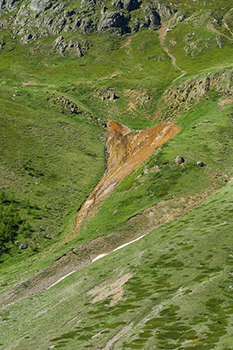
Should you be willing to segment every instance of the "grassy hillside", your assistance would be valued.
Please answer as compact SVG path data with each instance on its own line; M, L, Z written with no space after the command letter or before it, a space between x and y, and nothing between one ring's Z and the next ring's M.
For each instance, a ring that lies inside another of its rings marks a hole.
M0 6L0 205L0 326L1 332L0 349L30 350L55 349L196 349L233 349L232 331L232 248L231 244L233 179L233 112L232 7L229 1L179 1L151 3L147 1L91 2L49 3L39 10L29 2L22 0L13 4L2 2ZM177 123L181 128L179 134L154 152L143 164L124 179L110 196L96 204L77 232L72 235L77 211L93 188L104 174L106 161L106 122L114 120L136 130L150 127L159 123ZM121 25L103 27L110 12L116 12ZM116 248L142 236L144 237L118 250ZM183 157L185 162L179 166L176 162L177 155ZM92 260L101 254L107 255L96 261ZM197 161L202 161L206 166L197 167ZM61 43L56 47L54 41Z

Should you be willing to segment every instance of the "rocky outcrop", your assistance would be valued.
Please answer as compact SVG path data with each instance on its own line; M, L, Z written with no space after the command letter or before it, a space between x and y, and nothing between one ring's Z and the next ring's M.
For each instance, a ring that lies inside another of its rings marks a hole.
M160 103L160 108L157 117L161 116L161 121L169 119L176 118L181 110L187 110L193 106L197 103L202 99L209 99L208 94L214 91L220 96L233 96L233 90L232 81L233 71L229 72L223 70L217 73L209 74L205 77L195 80L189 80L184 83L177 86L171 88L167 90L163 99Z
M12 12L17 4L17 2L20 0L0 0L0 9L6 9L10 12Z
M87 34L92 33L95 29L96 31L97 26L94 20L90 18L84 18L86 19L82 20L80 28L81 29L83 33Z
M51 8L54 2L53 0L33 0L29 6L29 10L38 12L43 11L45 11Z
M132 11L139 8L141 3L141 1L135 0L113 0L112 3L112 5L118 7L120 9L125 9L127 11Z
M24 44L28 44L31 40L37 40L38 36L36 34L32 34L30 33L26 35L20 39L20 43L26 45Z
M64 56L65 53L68 53L78 58L82 57L81 47L79 43L80 42L73 42L72 40L68 41L67 41L61 36L60 36L54 41L53 45L54 51L58 52L61 56Z
M114 12L109 12L103 15L99 23L98 29L99 31L103 31L105 30L111 32L109 33L122 34L129 32L130 30L128 26L129 21L129 17L126 16L123 12L113 11Z
M118 99L118 97L115 92L111 89L107 88L109 89L103 89L99 90L94 93L94 97L98 97L103 101L107 100L112 102L113 101L117 99Z
M157 30L161 25L161 19L159 14L156 10L155 8L148 6L145 10L146 15L145 18L145 27L150 29Z
M83 0L81 3L73 4L77 7L71 8L69 3L60 3L55 0L29 0L25 1L13 0L0 0L0 16L7 15L5 20L8 28L11 24L13 34L22 37L19 39L22 44L29 44L31 39L35 39L35 35L39 38L45 36L58 36L62 31L76 33L78 30L87 35L97 31L107 31L114 34L120 35L145 29L156 30L161 26L161 18L169 18L175 14L174 8L163 0L156 1L147 5L143 4L142 0L112 0L110 12L102 0ZM140 14L138 11L138 17L133 16L133 11L141 9ZM14 12L14 17L8 16L7 12ZM3 20L1 20L0 27L3 27Z
M162 18L166 18L167 19L172 17L177 11L176 9L167 3L163 1L155 1L155 3L157 10L159 14Z
M57 107L60 113L79 114L80 114L87 120L96 125L98 125L104 128L106 128L107 127L106 122L102 119L92 115L92 114L87 111L80 108L76 103L65 97L59 95L53 94L49 96L47 91L47 100L50 101L53 106Z

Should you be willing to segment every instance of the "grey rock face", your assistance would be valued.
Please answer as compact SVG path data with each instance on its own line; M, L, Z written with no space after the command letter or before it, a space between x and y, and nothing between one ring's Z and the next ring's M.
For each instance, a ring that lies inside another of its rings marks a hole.
M107 30L110 32L119 34L123 34L129 31L128 24L129 19L126 17L124 13L121 13L117 11L113 11L115 12L110 12L103 16L100 21L98 31Z
M45 11L51 8L53 4L53 1L49 0L35 0L33 1L32 1L29 7L32 11Z
M71 11L65 11L64 14L65 17L70 17L76 14L77 13L73 10L69 10Z
M95 27L92 20L93 19L87 18L83 20L81 24L81 27L80 27L82 31L86 34L88 33L92 33L94 31Z
M140 1L136 0L113 0L112 5L115 6L119 7L119 9L124 9L128 11L132 11L133 10L138 9L141 3Z
M144 11L146 12L145 21L145 27L155 30L157 30L161 25L161 20L160 16L156 10L153 8L149 7Z
M0 9L4 9L5 8L9 10L10 12L18 0L0 0Z

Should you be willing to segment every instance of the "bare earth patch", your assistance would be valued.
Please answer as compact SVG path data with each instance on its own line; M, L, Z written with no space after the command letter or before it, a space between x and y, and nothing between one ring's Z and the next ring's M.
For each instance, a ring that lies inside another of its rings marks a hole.
M110 284L106 284L106 282L102 285L97 286L88 292L88 296L89 295L95 298L91 302L94 303L104 300L110 296L112 296L112 299L109 305L109 306L113 306L117 304L118 301L122 299L124 292L123 288L124 284L134 275L131 273L127 273L116 280L112 283Z
M44 84L33 82L35 81L27 81L29 82L24 82L23 81L22 86L42 86L51 87L55 87L55 85Z
M218 105L221 109L225 108L225 106L230 104L233 103L233 97L228 97L224 99L220 99L218 103Z
M121 47L126 49L125 50L126 54L131 54L132 49L130 45L131 43L132 38L130 36L127 41L127 42Z

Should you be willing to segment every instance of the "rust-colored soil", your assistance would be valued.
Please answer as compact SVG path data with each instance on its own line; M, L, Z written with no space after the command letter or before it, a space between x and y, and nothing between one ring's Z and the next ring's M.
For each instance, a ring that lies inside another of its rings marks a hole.
M175 125L160 125L143 130L137 133L122 125L111 120L108 124L107 146L108 158L108 163L107 170L104 177L94 189L83 204L77 215L76 224L74 234L77 230L80 223L88 214L96 202L110 194L119 183L128 175L150 156L155 149L176 135L180 131L180 127Z

